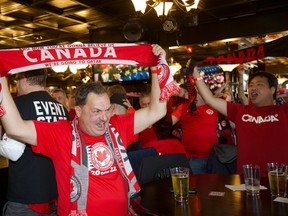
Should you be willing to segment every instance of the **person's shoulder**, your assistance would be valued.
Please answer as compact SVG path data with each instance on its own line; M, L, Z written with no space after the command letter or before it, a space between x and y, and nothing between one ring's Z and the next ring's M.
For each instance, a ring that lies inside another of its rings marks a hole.
M265 108L266 107L261 108L265 111L270 112L283 112L287 113L288 116L288 104L286 103L282 104L277 104L268 106Z
M38 90L40 91L33 91L29 93L26 95L27 97L30 96L34 96L41 95L50 96L51 97L49 93L47 91L43 90Z
M71 122L67 120L61 119L60 120L53 122L40 121L36 120L32 120L35 126L44 127L49 127L53 128L53 127L57 130L62 127L63 127L64 130L64 126L66 128L72 128ZM61 132L61 129L60 130Z
M66 120L59 120L55 122L49 122L33 120L34 125L37 130L37 133L41 131L41 133L46 133L56 135L63 137L69 136L72 134L72 124L70 121Z
M254 105L250 104L246 105L240 103L234 102L227 102L227 114L228 118L234 118L237 114L237 116L242 114L244 113L248 113L255 112L251 109L254 109Z
M253 104L243 105L245 104L234 102L227 102L227 108L237 108L235 109L244 108L248 108L248 109L254 106Z
M203 104L205 105L197 106L197 109L204 109L205 110L210 109L211 111L211 109L216 111L217 112L216 110L207 104Z
M28 96L24 95L21 95L23 96L16 96L14 99L14 101L16 104L17 105L23 101L25 101L25 98Z
M43 99L47 100L47 97L50 101L50 97L54 102L54 100L49 93L43 90L39 91L34 91L24 95L17 96L14 98L15 102L18 101L31 101L40 99L45 100Z
M196 107L198 108L196 109L200 111L202 110L202 114L203 113L210 115L213 115L217 117L218 119L218 111L213 108L210 106L206 104L205 104L201 106Z
M137 111L136 109L135 112L131 112L124 114L115 114L111 117L110 122L111 123L120 121L121 123L121 120L123 124L123 120L133 117L136 111L137 113Z
M45 99L45 91L35 91L36 92L31 92L27 94L18 96L17 95L14 99L14 101L18 107L21 106L25 106L25 105L33 103L35 100L39 100L40 98L42 101L44 97ZM42 93L44 92L44 94Z
M116 114L111 117L110 122L111 125L117 128L118 127L122 127L130 121L128 120L134 119L134 115L136 111L135 112L124 114L119 114L121 115Z
M283 109L288 109L288 103L284 103L280 105L278 105L278 106Z

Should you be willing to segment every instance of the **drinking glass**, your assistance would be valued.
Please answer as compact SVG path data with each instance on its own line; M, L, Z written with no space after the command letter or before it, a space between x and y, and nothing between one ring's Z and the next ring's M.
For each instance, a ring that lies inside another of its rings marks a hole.
M287 193L287 165L285 164L280 164L273 162L275 163L267 163L267 167L269 183L270 191L272 196L282 197L286 197Z
M188 200L189 192L189 168L183 167L176 167L170 169L173 187L175 200L179 202L184 202Z

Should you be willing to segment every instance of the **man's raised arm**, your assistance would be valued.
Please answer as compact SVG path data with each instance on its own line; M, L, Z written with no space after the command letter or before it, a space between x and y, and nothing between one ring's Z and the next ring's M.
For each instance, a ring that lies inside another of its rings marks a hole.
M200 76L197 66L195 66L193 70L193 74L192 75L196 83L196 84L198 91L204 100L206 104L213 108L222 114L226 116L227 116L227 102L223 99L215 97L214 96L211 91Z
M9 91L7 81L5 77L0 77L1 91L3 98L1 104L3 111L1 119L2 124L5 130L5 131L9 136L10 137L20 141L34 145L36 145L36 131L34 125L32 121L24 121L21 117L12 97Z
M165 59L166 55L165 51L158 45L153 45L153 53L158 56L159 55L161 59L160 60L160 64L157 66L151 68L152 73L151 78L152 81L151 86L151 101L149 107L144 108L140 109L135 112L134 129L134 134L136 134L142 131L153 124L159 120L163 117L164 117L167 111L167 102L168 98L166 98L162 100L160 100L161 96L160 97L161 91L160 86L161 84L158 76L163 76L164 73L169 73L165 75L170 74L169 67L165 65L166 61ZM162 88L163 90L163 85Z

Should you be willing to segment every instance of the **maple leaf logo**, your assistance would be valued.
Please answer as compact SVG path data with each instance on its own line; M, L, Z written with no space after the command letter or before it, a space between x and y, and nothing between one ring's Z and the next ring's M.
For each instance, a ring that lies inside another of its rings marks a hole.
M104 143L97 143L92 146L91 153L91 162L94 168L98 169L101 171L105 171L109 169L114 163L114 159L111 151L108 146Z
M106 160L107 158L107 154L106 150L102 150L104 151L97 151L96 156L97 160L100 162L102 162Z

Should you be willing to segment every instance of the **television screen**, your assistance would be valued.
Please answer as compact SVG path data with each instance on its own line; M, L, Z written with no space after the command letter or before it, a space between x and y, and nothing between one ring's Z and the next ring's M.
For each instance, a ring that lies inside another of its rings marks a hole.
M213 91L220 87L225 81L225 75L221 67L217 65L212 65L214 66L198 66L198 70L205 83L209 86L209 88ZM183 73L185 80L186 72L187 68L185 66L183 69Z
M203 79L209 86L212 91L215 90L221 86L225 81L225 75L221 67L217 65L218 66L202 66L198 67L198 70Z
M94 65L93 68L94 81L100 81L104 84L108 84L123 83L121 84L136 82L147 82L151 80L151 76L149 67L145 67L128 65L122 65L118 64L114 65L110 64L97 64L99 65Z

